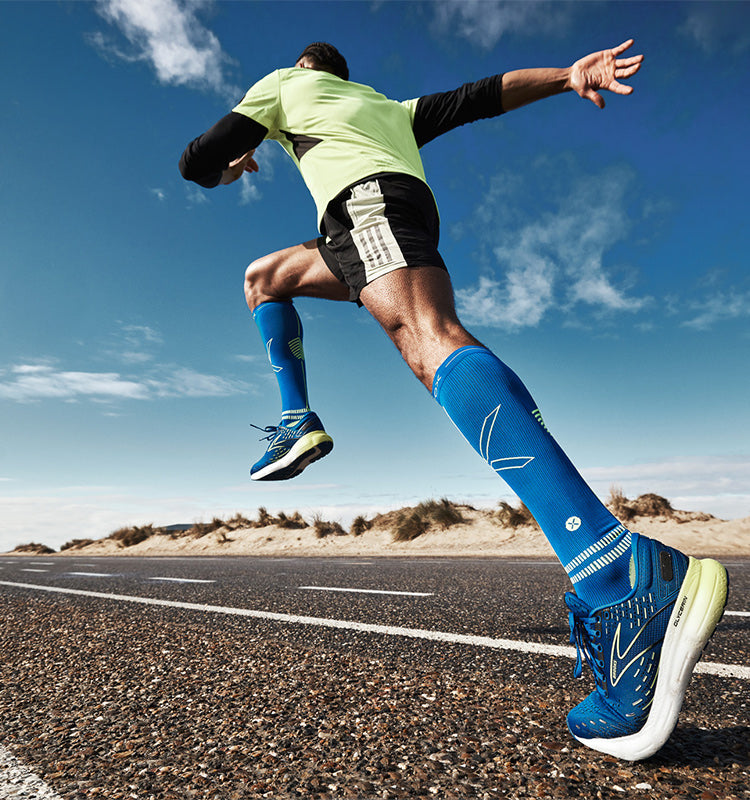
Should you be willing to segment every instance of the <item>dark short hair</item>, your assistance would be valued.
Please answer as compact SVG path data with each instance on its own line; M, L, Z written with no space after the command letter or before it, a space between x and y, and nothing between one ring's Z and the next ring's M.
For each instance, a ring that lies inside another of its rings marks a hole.
M298 57L294 63L298 62L303 58L308 58L313 65L315 69L329 72L345 80L349 80L349 70L346 60L334 46L328 43L322 42L315 42L308 45Z

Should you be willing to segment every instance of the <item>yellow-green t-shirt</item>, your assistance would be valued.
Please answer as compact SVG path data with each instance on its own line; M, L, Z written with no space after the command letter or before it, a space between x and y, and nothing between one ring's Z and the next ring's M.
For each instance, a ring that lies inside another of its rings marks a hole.
M418 99L399 102L391 100L368 86L344 80L327 72L303 68L288 68L274 71L253 85L233 111L250 118L269 130L264 138L278 141L297 165L316 205L319 224L329 202L345 188L368 176L384 172L396 172L410 175L427 182L412 127Z

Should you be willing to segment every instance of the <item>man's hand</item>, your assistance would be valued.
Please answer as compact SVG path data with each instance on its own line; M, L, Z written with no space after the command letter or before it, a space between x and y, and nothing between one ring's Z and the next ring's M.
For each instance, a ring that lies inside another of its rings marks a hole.
M253 156L255 149L249 151L242 156L229 163L228 167L222 172L221 184L229 184L239 179L245 171L250 172L259 172L259 167Z
M597 90L606 90L623 95L631 94L634 87L619 83L618 79L629 78L638 71L643 60L643 54L622 59L617 57L633 45L634 40L630 39L617 47L591 54L575 62L571 68L567 85L582 97L593 101L600 109L605 107L605 101Z

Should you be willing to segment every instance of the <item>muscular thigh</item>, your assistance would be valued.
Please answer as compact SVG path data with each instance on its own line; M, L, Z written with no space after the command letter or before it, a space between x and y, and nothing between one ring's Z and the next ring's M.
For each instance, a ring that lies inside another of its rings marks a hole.
M347 300L349 296L348 287L332 273L320 254L317 240L313 240L282 250L261 257L249 265L245 275L245 292L248 304L252 309L263 302L278 300L289 300L299 296L315 297L334 300Z

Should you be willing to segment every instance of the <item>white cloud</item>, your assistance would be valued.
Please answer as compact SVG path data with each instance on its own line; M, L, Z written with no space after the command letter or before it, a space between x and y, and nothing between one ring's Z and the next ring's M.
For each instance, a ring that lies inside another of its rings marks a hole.
M620 167L574 181L569 189L549 198L552 208L539 213L532 221L520 222L510 219L507 210L509 201L507 188L491 188L476 216L481 221L480 234L502 272L502 280L493 275L483 275L476 286L456 290L459 313L466 323L514 330L539 324L547 312L554 307L578 315L582 304L596 311L639 311L648 300L628 295L624 289L616 286L605 262L605 255L619 241L626 237L630 227L626 206L626 191L630 182L630 172ZM517 182L511 178L506 184L513 186Z
M103 352L108 359L113 359L129 364L144 364L155 359L154 350L163 344L163 338L160 332L152 326L125 323L118 321L119 328L109 337L108 345Z
M198 372L189 368L177 367L171 373L160 379L150 379L143 382L152 395L159 397L205 397L226 396L243 392L248 388L244 382Z
M247 172L243 174L240 180L240 205L248 205L261 199L262 195L257 185Z
M162 344L163 338L160 332L156 329L147 325L125 324L121 324L121 332L125 340L133 346L139 346L143 343Z
M204 205L209 203L209 198L205 190L192 183L187 183L185 189L189 207Z
M224 52L216 35L206 28L199 18L199 13L211 4L197 0L98 0L97 9L103 18L118 28L127 40L130 49L124 50L99 32L91 37L92 43L105 53L126 60L147 62L154 70L158 80L163 84L187 86L215 91L223 95L236 97L239 93L236 87L227 85L224 70L230 60Z
M10 372L16 377L0 382L0 399L6 399L22 402L45 399L73 400L81 397L142 399L147 396L147 392L143 386L137 382L121 378L118 373L98 373L74 371L60 371L48 365L22 365L11 366Z
M682 323L683 326L703 331L711 328L714 324L725 321L750 316L750 292L719 291L701 300L690 303L689 307L694 316Z
M157 366L151 373L159 377L127 377L115 372L90 372L61 370L47 363L39 364L20 364L0 372L0 399L24 403L53 399L71 402L82 400L102 401L141 400L170 397L207 397L226 396L246 391L248 387L244 382L198 372L189 368Z
M750 33L748 29L749 16L746 3L713 3L687 4L688 13L684 23L678 29L679 33L691 40L707 55L720 54L723 58L727 55L738 55L750 47Z
M152 188L148 191L160 202L164 202L166 199L166 194L164 190L160 188Z
M79 538L99 539L124 526L153 523L162 524L189 522L206 515L210 505L206 502L203 507L191 497L157 499L147 496L131 495L114 487L80 487L53 488L28 495L19 494L0 497L0 514L3 524L0 534L0 552L6 552L23 543L40 542L57 549L68 541Z
M564 31L571 16L575 9L574 4L555 2L551 0L459 0L441 0L434 5L436 27L441 33L456 32L473 43L488 49L494 46L505 34L516 33L536 36Z
M584 476L600 497L607 497L611 486L616 485L622 488L627 497L633 497L649 492L654 492L668 498L674 507L687 510L707 512L723 518L743 518L750 515L750 457L746 456L696 456L645 463L582 469Z

